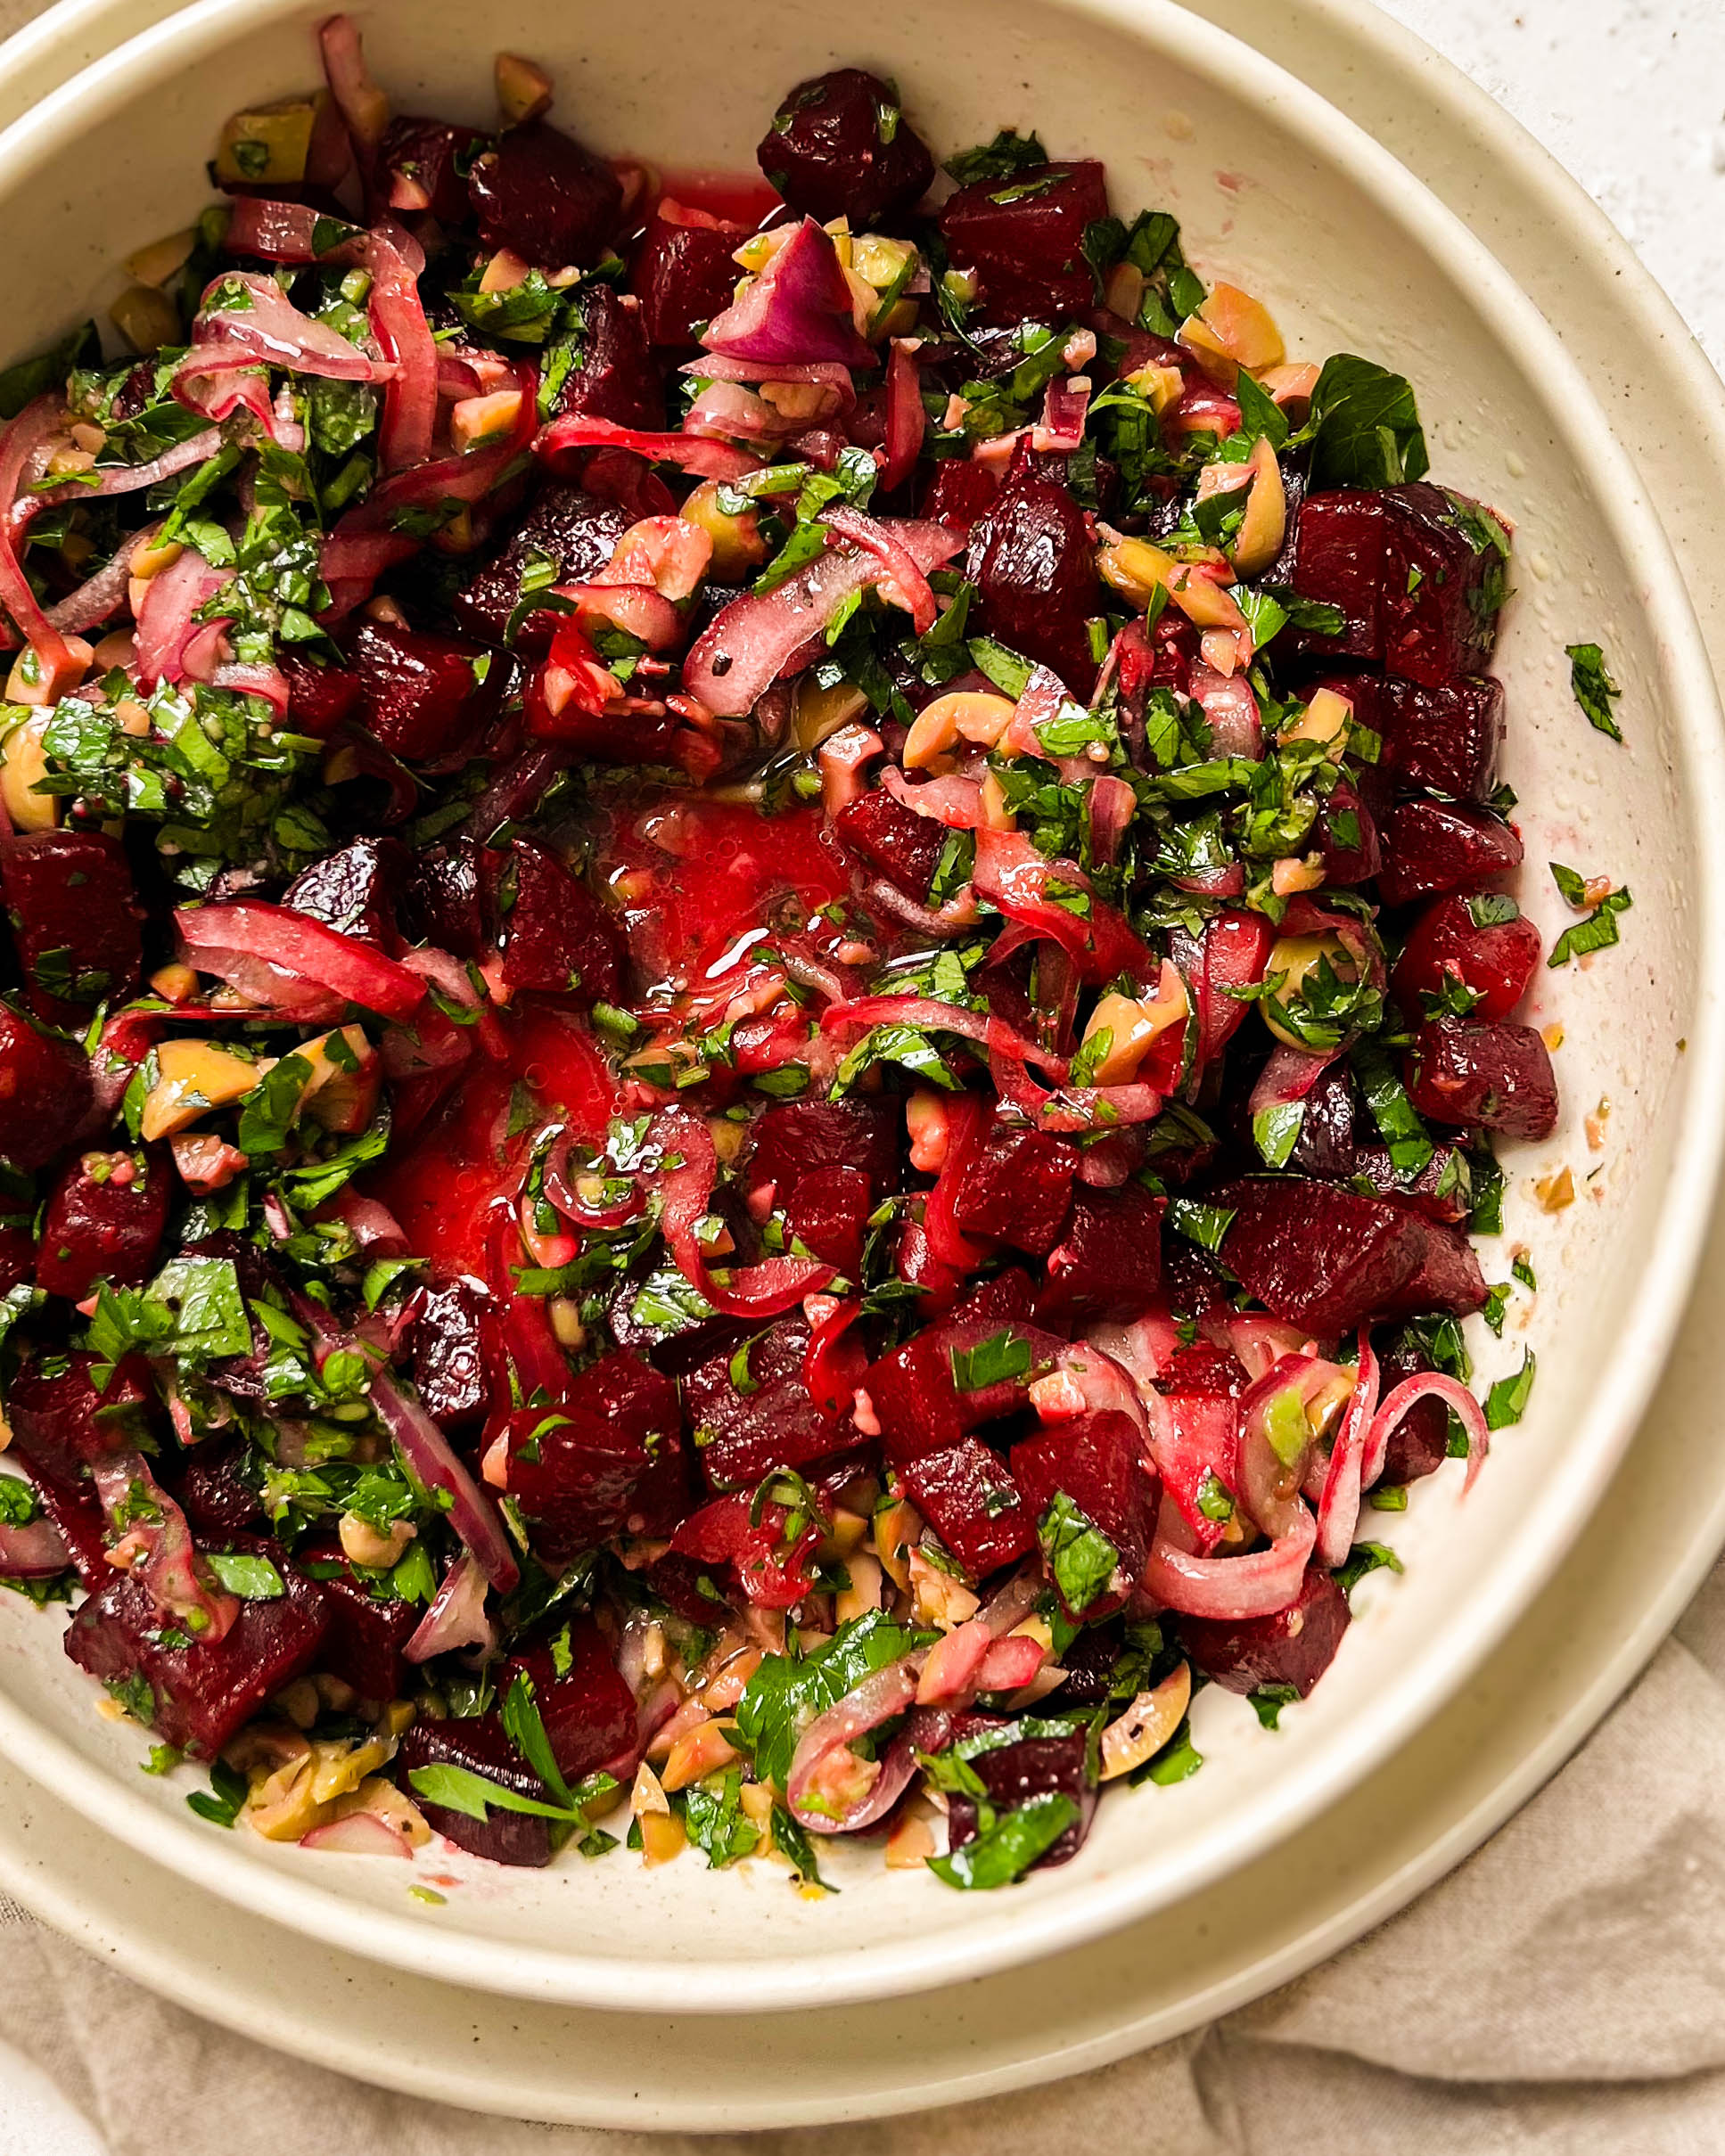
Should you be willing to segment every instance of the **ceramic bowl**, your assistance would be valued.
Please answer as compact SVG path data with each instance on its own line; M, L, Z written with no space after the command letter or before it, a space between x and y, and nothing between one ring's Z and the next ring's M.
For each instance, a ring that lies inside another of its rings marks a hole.
M1404 1576L1369 1582L1336 1662L1311 1700L1268 1732L1241 1701L1212 1689L1193 1714L1203 1771L1176 1787L1110 1792L1080 1857L1004 1894L964 1896L848 1850L832 1865L842 1896L805 1901L771 1865L708 1873L694 1857L649 1874L622 1857L522 1874L429 1854L417 1865L457 1878L441 1906L411 1900L399 1865L279 1848L201 1824L183 1803L189 1775L145 1781L142 1733L99 1718L90 1686L59 1654L53 1619L0 1597L0 1741L12 1758L110 1832L235 1904L369 1957L504 1993L649 2012L732 2013L888 1996L973 1977L1080 1944L1258 1858L1351 1787L1466 1683L1578 1535L1629 1439L1669 1347L1712 1201L1719 1154L1721 898L1713 843L1725 800L1718 701L1675 565L1628 458L1546 322L1464 226L1354 125L1256 53L1163 0L946 0L935 31L915 0L880 0L866 20L822 0L657 30L615 9L495 0L477 37L470 11L441 0L398 0L357 10L375 74L402 108L488 122L492 48L531 52L557 78L557 119L600 148L687 167L741 168L782 89L839 61L893 73L917 127L942 153L1013 124L1107 163L1117 210L1164 206L1181 217L1188 256L1267 300L1297 355L1359 350L1406 373L1417 387L1438 479L1491 502L1516 525L1516 586L1498 656L1512 716L1507 766L1529 853L1522 903L1551 937L1569 918L1544 868L1551 857L1631 885L1622 947L1538 981L1531 1016L1562 1031L1563 1123L1543 1147L1507 1149L1507 1234L1484 1251L1488 1277L1507 1279L1512 1247L1531 1250L1540 1288L1513 1298L1506 1342L1468 1327L1488 1376L1537 1351L1540 1370L1525 1420L1503 1434L1464 1508L1456 1468L1417 1488L1406 1515L1367 1515L1403 1559ZM295 0L201 0L98 61L0 136L0 199L12 236L7 359L30 352L113 295L124 255L188 220L208 198L202 163L227 112L314 82L316 6ZM1590 730L1569 696L1565 644L1600 641L1622 686L1623 747ZM1577 1199L1554 1216L1534 1200L1534 1180L1568 1166Z

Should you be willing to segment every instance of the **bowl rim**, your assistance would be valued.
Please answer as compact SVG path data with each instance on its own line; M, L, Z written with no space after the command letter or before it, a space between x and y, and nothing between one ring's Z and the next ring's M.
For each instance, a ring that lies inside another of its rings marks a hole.
M1712 1111L1725 1062L1725 1004L1717 988L1725 946L1725 870L1704 843L1696 847L1696 994L1654 1249L1617 1324L1622 1350L1576 1427L1566 1480L1529 1529L1515 1566L1501 1566L1371 1715L1359 1715L1318 1757L1272 1778L1227 1829L1199 1831L1175 1880L1152 1861L1039 1897L953 1932L754 1960L630 1962L459 1932L461 1981L488 1991L603 2007L719 2014L854 2002L942 1987L1080 1945L1200 1889L1233 1867L1240 1847L1270 1848L1360 1780L1469 1679L1550 1578L1625 1452L1677 1333L1725 1156L1725 1124ZM1464 223L1370 135L1309 86L1239 37L1169 0L1037 0L1045 10L1105 24L1269 111L1305 146L1368 195L1449 277L1467 289L1493 333L1524 354L1530 382L1557 439L1584 474L1625 557L1639 569L1639 607L1654 629L1658 672L1686 760L1683 810L1701 835L1725 823L1725 742L1716 684L1678 567L1655 512L1592 390L1541 313ZM415 1969L433 1940L448 1953L451 1933L269 1867L191 1821L179 1821L45 1727L0 1688L0 1734L12 1760L96 1824L148 1857L240 1906L376 1961ZM196 0L84 67L0 135L0 193L16 189L73 129L86 132L137 94L215 58L242 27L321 12L305 0ZM65 0L73 23L94 12Z

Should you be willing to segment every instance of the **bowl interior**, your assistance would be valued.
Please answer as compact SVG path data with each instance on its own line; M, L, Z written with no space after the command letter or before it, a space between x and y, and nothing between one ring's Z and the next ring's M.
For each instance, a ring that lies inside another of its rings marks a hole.
M626 1857L521 1874L442 1856L418 1865L459 1880L438 1907L408 1899L399 1866L305 1854L204 1826L184 1806L191 1774L145 1782L142 1734L96 1717L92 1687L58 1653L52 1619L0 1596L0 1728L11 1755L108 1828L218 1891L361 1952L493 1988L625 2006L721 2011L878 1996L974 1974L1110 1928L1262 1851L1353 1781L1466 1676L1554 1564L1602 1487L1657 1373L1711 1197L1718 1144L1704 1109L1718 1081L1714 873L1704 840L1721 798L1717 703L1674 567L1630 467L1549 331L1465 232L1351 125L1271 65L1171 4L947 0L934 40L915 0L880 0L865 22L830 2L749 12L727 37L654 32L615 9L497 0L476 40L470 12L446 0L390 0L358 11L374 73L401 109L489 123L493 46L533 53L557 79L556 119L598 147L684 167L742 168L782 90L838 61L896 76L908 111L940 156L1013 125L1039 130L1053 152L1104 158L1117 210L1173 209L1192 261L1263 298L1298 357L1359 350L1406 373L1417 388L1438 480L1490 501L1516 526L1515 586L1498 658L1511 709L1507 765L1528 851L1521 901L1551 939L1570 918L1544 866L1552 858L1631 886L1622 949L1538 980L1532 1022L1562 1028L1563 1123L1542 1148L1506 1147L1506 1234L1482 1252L1494 1281L1525 1244L1540 1286L1514 1293L1501 1345L1472 1320L1469 1342L1487 1374L1540 1358L1527 1417L1503 1435L1463 1512L1457 1468L1417 1487L1405 1515L1366 1513L1360 1532L1394 1545L1406 1573L1368 1582L1337 1661L1311 1700L1267 1732L1242 1701L1211 1689L1192 1717L1203 1771L1180 1785L1113 1794L1078 1860L1003 1896L964 1896L845 1850L830 1865L841 1898L802 1900L772 1865L710 1874L694 1857L649 1875ZM188 220L209 198L201 166L228 111L313 83L316 7L276 0L205 0L91 70L0 140L0 188L14 258L7 360L31 351L114 294L123 256ZM1622 747L1591 731L1569 697L1565 644L1598 640L1622 687ZM1552 1215L1532 1195L1535 1178L1567 1165L1576 1201Z

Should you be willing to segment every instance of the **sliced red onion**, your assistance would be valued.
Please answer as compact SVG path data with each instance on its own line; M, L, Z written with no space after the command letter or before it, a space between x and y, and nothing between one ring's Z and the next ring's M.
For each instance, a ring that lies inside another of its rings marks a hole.
M823 519L829 528L877 558L885 574L875 581L881 597L911 615L913 629L919 637L932 627L938 612L934 596L922 567L889 522L871 518L852 505L841 504L827 510Z
M711 353L684 364L680 372L717 382L744 383L768 381L818 387L831 390L839 400L838 409L848 411L856 404L856 391L849 368L834 362L796 364L747 359ZM793 422L793 430L806 425L806 422Z
M185 678L185 648L207 625L196 621L197 613L227 580L195 547L189 546L165 570L150 580L137 614L136 646L139 679L148 688L160 681L176 682Z
M351 19L343 13L329 17L319 26L318 36L327 84L363 166L367 169L388 121L388 102L367 72L359 35Z
M157 1483L142 1454L128 1449L94 1462L90 1471L119 1553L128 1546L136 1554L129 1570L165 1618L182 1627L197 1644L212 1644L225 1637L240 1614L240 1598L209 1581L201 1570L188 1522L178 1504Z
M690 650L683 669L685 686L719 717L745 717L766 690L782 676L800 672L821 652L827 621L853 594L879 580L880 566L868 552L832 550L764 594L747 593L724 608ZM905 548L923 577L962 550L965 542L941 524L905 520L893 525L893 537Z
M53 1521L45 1514L21 1526L0 1522L0 1576L13 1578L52 1578L65 1570L72 1561L68 1545Z
M197 969L227 978L226 957L234 953L262 962L341 1004L351 1001L390 1019L403 1020L418 1008L425 995L423 977L369 946L291 909L259 901L242 900L178 909L174 916L185 955Z
M718 1283L710 1272L695 1231L709 1210L719 1167L711 1135L703 1119L674 1108L656 1118L653 1133L668 1162L660 1171L661 1226L668 1246L684 1276L723 1315L753 1318L775 1316L801 1301L804 1295L824 1289L834 1276L835 1267L823 1262L780 1256L733 1272L727 1285Z
M801 421L788 421L752 391L735 382L719 381L703 389L684 416L682 430L685 434L708 439L745 441L768 447L785 440L801 427Z
M364 254L372 280L367 303L372 332L389 362L380 431L380 456L384 471L398 471L424 463L431 455L437 414L439 377L438 348L423 310L415 272L390 232L373 231Z
M810 1724L797 1744L787 1782L786 1799L792 1813L806 1829L825 1833L852 1832L869 1825L884 1816L907 1787L916 1767L911 1747L891 1747L866 1793L837 1817L813 1801L817 1775L833 1755L914 1705L924 1656L918 1651L875 1672Z
M864 904L875 913L887 913L919 935L931 940L945 940L973 928L979 917L973 896L968 884L934 910L920 905L883 878L868 883L864 892Z
M1232 1353L1254 1381L1267 1374L1281 1357L1310 1354L1313 1346L1305 1330L1257 1313L1234 1313L1224 1308L1207 1313L1198 1320L1200 1333Z
M1088 378L1082 375L1058 375L1047 384L1040 422L1031 430L1031 447L1039 453L1071 454L1082 447L1091 388Z
M308 1850L378 1857L412 1857L412 1849L406 1837L380 1815L357 1808L336 1819L314 1826L301 1837L299 1846Z
M813 217L806 217L735 301L711 321L701 340L706 348L725 357L791 364L835 362L850 366L871 366L875 356L855 328L851 291L832 238Z
M1112 866L1118 859L1121 842L1138 809L1137 797L1128 782L1110 773L1097 777L1091 789L1089 815L1093 856L1099 865Z
M262 197L240 196L232 201L226 239L229 252L291 264L358 264L368 235L362 226L345 226L308 203L282 201ZM424 268L424 256L418 244L403 235L405 258L415 276ZM314 243L320 224L342 235L320 255Z
M1174 1530L1179 1510L1164 1496L1155 1537L1141 1582L1145 1591L1161 1605L1199 1618L1237 1620L1270 1615L1288 1607L1298 1595L1308 1560L1316 1544L1317 1524L1310 1511L1301 1504L1288 1536L1262 1550L1228 1558L1203 1558L1177 1545Z
M228 348L234 364L254 363L302 374L360 382L390 381L396 370L391 362L378 363L327 324L308 317L288 299L274 279L259 273L225 272L207 288L195 329L201 340ZM210 308L210 299L233 293L236 286L244 290L248 301L242 307L229 300Z
M1094 985L1125 971L1139 979L1153 978L1157 963L1119 910L1092 893L1088 916L1080 916L1049 895L1051 885L1060 886L1060 895L1073 891L1091 892L1090 881L1074 862L1043 856L1025 833L982 828L977 832L973 881L978 894L992 902L1005 915L1061 946L1073 961L1081 980Z
M886 378L885 460L881 469L882 490L891 492L909 478L923 447L927 425L916 355L922 340L892 339Z
M979 1615L945 1633L928 1652L917 1685L915 1700L918 1705L957 1708L968 1705L979 1688L980 1673L997 1640L986 1621Z
M259 364L237 355L226 343L209 341L191 347L173 381L173 394L178 403L201 416L216 422L226 421L238 410L249 411L270 439L286 447L284 430L270 396L267 373Z
M1389 1440L1399 1422L1418 1400L1430 1395L1440 1398L1462 1422L1469 1440L1464 1494L1471 1488L1489 1450L1490 1434L1483 1409L1469 1390L1454 1378L1433 1371L1409 1376L1390 1392L1376 1410L1365 1445L1361 1477L1362 1488L1371 1488L1383 1472Z
M944 774L913 783L897 765L887 766L881 775L883 788L904 807L949 829L974 831L982 825L983 818L981 781L955 773Z
M369 1258L386 1258L407 1254L409 1240L398 1220L379 1200L357 1194L349 1185L317 1209L316 1219L341 1221L352 1234L361 1250Z
M824 1031L846 1027L869 1028L888 1022L953 1033L986 1046L991 1054L1018 1064L1031 1063L1064 1079L1068 1067L1066 1061L987 1012L975 1012L926 997L906 996L876 996L833 1005L821 1018Z
M1360 1508L1364 1458L1377 1402L1379 1371L1365 1326L1359 1333L1359 1360L1353 1390L1330 1455L1318 1504L1317 1548L1319 1562L1332 1570L1344 1562L1351 1549Z
M1269 1439L1267 1417L1275 1400L1290 1392L1297 1398L1302 1417L1310 1405L1336 1376L1336 1366L1310 1354L1295 1353L1281 1356L1266 1373L1255 1381L1241 1400L1241 1495L1253 1521L1272 1538L1283 1538L1294 1530L1302 1480L1315 1441L1309 1432L1299 1460L1290 1464L1284 1462Z
M126 602L129 587L131 554L157 527L152 526L143 533L127 537L110 560L78 588L47 610L46 618L54 629L75 635L101 626Z
M270 702L278 723L285 717L291 700L291 690L284 676L275 665L266 662L227 662L217 665L211 677L213 685L219 689L258 696Z
M976 1688L981 1693L1014 1693L1034 1681L1042 1670L1048 1653L1039 1640L1028 1634L1015 1634L993 1641L977 1673Z
M28 527L40 503L36 498L20 498L26 471L60 430L65 417L62 398L46 393L22 407L0 439L0 600L19 634L36 651L51 675L72 671L72 654L62 634L45 617L22 568L21 554Z
M428 1610L402 1650L407 1660L420 1664L439 1654L469 1646L489 1651L497 1644L495 1627L485 1608L488 1583L484 1570L470 1550L464 1550L446 1574Z
M593 448L627 449L653 462L673 462L697 477L727 480L738 479L760 468L760 458L727 444L679 433L656 433L628 428L589 414L567 414L547 424L532 444L537 456L554 466L574 452Z
M1226 676L1202 663L1192 669L1190 693L1199 703L1212 731L1212 748L1215 754L1257 761L1262 755L1261 723L1256 699L1244 674Z
M74 480L45 490L34 497L38 507L53 506L70 500L87 501L150 488L217 455L223 444L220 429L213 426L182 441L146 463L99 466L83 480ZM119 558L126 558L143 535L134 535Z
M1342 1052L1341 1048L1311 1053L1279 1042L1261 1070L1249 1100L1249 1112L1254 1116L1277 1106L1291 1105L1305 1099L1323 1072Z
M646 644L650 650L663 652L680 644L686 633L684 621L670 600L649 584L596 582L562 585L552 587L556 595L574 603L579 618L609 623Z
M1242 896L1246 886L1243 864L1233 862L1225 866L1206 869L1169 879L1179 889L1197 895L1228 898Z

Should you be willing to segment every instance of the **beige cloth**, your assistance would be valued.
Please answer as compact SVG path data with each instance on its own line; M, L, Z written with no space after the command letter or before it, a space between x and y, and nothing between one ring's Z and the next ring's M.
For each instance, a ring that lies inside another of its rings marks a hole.
M1159 2156L1717 2156L1725 2147L1725 1567L1721 1567L1634 1690L1565 1770L1468 1863L1392 1922L1304 1979L1202 2032L1088 2077L973 2107L842 2129L849 2156L1016 2156L1063 2146ZM121 2156L274 2156L313 2133L322 2156L828 2156L830 2128L725 2136L653 2136L486 2119L372 2090L222 2032L146 1992L14 1912L0 1955L0 2031L45 2068Z

